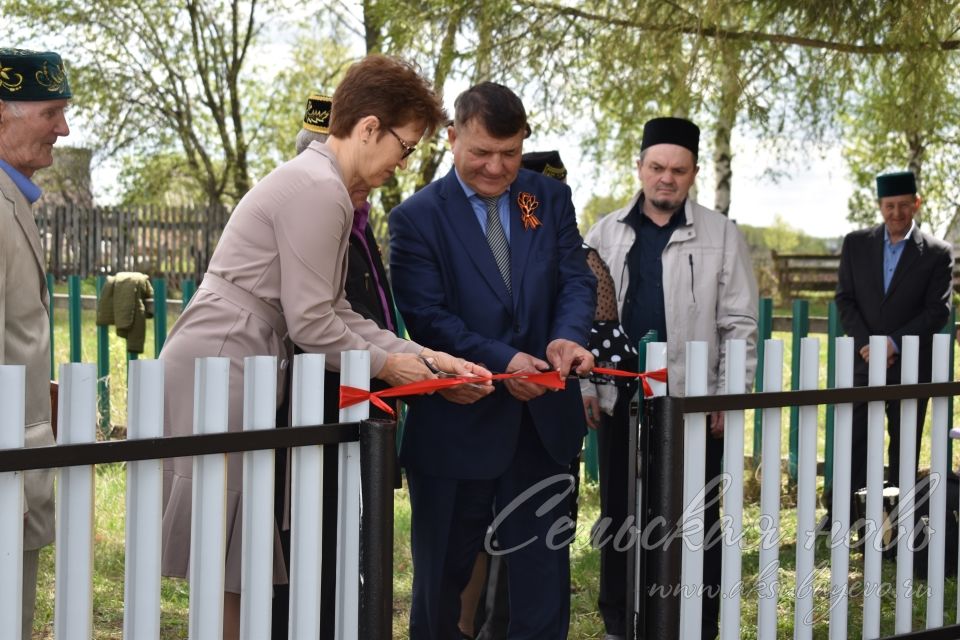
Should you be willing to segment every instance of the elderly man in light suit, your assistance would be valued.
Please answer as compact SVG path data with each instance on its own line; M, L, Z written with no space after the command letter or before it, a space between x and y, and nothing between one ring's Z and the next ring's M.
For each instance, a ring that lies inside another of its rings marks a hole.
M54 445L49 388L50 344L48 315L49 303L39 232L34 219L32 205L42 192L31 180L34 172L53 164L52 148L58 138L70 134L64 113L71 95L62 60L56 53L0 48L0 364L26 366L25 447ZM33 470L25 473L25 507L22 606L22 638L28 640L32 634L39 549L54 541L53 470Z

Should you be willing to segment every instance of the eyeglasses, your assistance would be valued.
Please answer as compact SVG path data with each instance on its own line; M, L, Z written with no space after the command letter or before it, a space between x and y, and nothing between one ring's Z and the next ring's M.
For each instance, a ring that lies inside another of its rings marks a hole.
M401 159L405 159L411 155L416 149L416 145L410 145L406 142L391 128L387 127L387 131L391 133L397 140L400 144L403 150L402 154Z

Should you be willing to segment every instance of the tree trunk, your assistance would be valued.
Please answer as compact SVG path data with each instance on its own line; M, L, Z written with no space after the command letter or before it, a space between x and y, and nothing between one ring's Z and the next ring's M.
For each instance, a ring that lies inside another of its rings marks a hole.
M742 88L739 77L740 65L739 50L734 47L724 47L720 69L722 74L721 89L714 142L715 192L715 201L714 208L725 216L729 215L732 187L732 155L731 142L732 132L735 125Z
M923 137L919 132L911 132L907 134L908 150L908 168L915 176L918 193L922 194L922 170L925 148Z

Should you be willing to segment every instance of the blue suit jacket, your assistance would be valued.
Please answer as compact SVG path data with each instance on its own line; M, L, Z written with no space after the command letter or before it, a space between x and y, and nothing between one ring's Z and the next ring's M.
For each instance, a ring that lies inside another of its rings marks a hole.
M392 211L389 218L391 275L396 301L413 339L426 346L481 363L494 372L502 372L518 350L545 359L545 348L552 339L563 338L585 345L594 314L596 282L585 261L569 188L556 180L523 169L510 189L510 236L512 296L507 291L481 227L453 169L445 177L425 187ZM523 405L499 385L493 394L467 407L448 402L437 394L411 400L401 451L402 464L428 474L463 479L489 479L503 474L514 455ZM558 463L568 464L578 453L586 427L578 384L570 380L565 391L549 392L527 404L544 447ZM540 203L535 212L543 226L528 230L523 227L517 202L520 192L532 193Z

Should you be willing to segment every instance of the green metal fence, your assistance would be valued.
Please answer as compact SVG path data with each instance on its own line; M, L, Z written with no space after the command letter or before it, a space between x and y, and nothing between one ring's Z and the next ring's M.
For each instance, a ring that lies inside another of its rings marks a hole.
M109 327L97 326L98 409L101 430L108 434L110 427L110 374ZM71 362L82 362L82 313L81 282L79 276L68 276L67 283L69 341L69 357ZM798 388L801 339L810 335L809 301L794 300L792 306L790 342L792 346L790 388L794 390ZM155 353L160 353L167 336L168 282L161 278L153 278L152 283L154 290L154 316L153 320ZM826 388L833 388L835 384L835 338L843 335L835 302L830 301L826 326L827 346L827 371ZM774 320L772 299L760 299L758 319L757 371L762 371L764 359L764 341L772 336ZM796 481L798 438L798 410L793 406L790 410L790 427L788 467L790 481ZM597 443L595 431L591 430L586 437L584 455L585 473L588 480L595 481L598 477ZM827 406L826 416L825 467L825 487L829 489L832 484L833 436L833 411ZM762 412L756 412L754 418L753 461L756 466L762 446ZM183 308L187 306L196 291L196 283L189 279L182 282ZM56 367L54 359L54 305L50 305L51 353L51 378L55 376ZM644 368L645 344L656 340L656 332L651 332L640 341L640 370ZM943 328L942 333L953 333L956 322L956 311L952 310L948 324ZM100 275L96 280L96 293L99 300L106 278ZM755 391L763 391L762 376L756 376ZM48 273L47 281L52 300L54 280ZM955 356L955 344L951 341L951 363ZM948 455L952 456L952 440L948 444ZM949 412L952 429L952 398ZM128 353L128 359L136 359L136 354ZM951 365L950 380L955 379Z
M110 326L96 326L97 350L96 358L98 381L98 425L102 433L108 434L110 430L110 386L109 382L110 370ZM82 342L83 333L81 283L79 276L73 275L67 277L67 315L69 350L69 361L75 363L83 361ZM153 321L155 353L159 354L167 335L168 290L166 280L161 278L153 278L152 283L154 290L154 316ZM54 342L55 338L54 289L55 282L52 274L47 274L47 283L51 298L49 313L51 348L50 371L51 379L55 379L56 369ZM182 282L183 304L184 309L197 289L193 280L188 279ZM106 280L106 276L98 276L95 280L97 302L99 303ZM127 360L137 359L137 353L127 352Z

